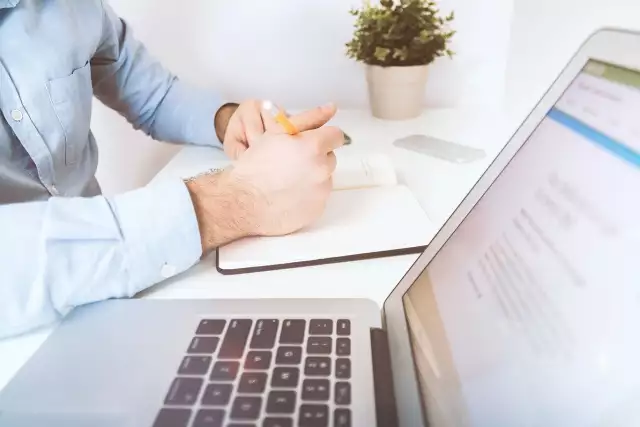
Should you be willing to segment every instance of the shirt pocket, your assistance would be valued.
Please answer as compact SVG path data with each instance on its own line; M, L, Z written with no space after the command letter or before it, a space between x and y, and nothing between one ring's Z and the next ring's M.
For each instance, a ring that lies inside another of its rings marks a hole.
M76 69L70 75L60 78L53 79L48 82L48 89L53 108L65 134L65 163L68 165L75 164L89 139L92 102L93 95L90 64L88 61L84 66Z

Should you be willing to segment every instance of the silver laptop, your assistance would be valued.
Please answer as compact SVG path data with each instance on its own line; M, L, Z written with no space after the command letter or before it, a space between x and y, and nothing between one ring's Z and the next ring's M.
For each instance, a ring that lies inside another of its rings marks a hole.
M491 426L640 426L640 125L640 34L604 29L590 37L423 254L389 296L382 309L368 300L114 300L75 309L0 394L0 427L64 426L249 427Z

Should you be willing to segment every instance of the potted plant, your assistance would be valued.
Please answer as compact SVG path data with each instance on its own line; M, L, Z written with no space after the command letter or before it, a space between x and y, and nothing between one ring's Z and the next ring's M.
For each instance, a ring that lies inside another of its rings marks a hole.
M396 120L414 118L422 112L427 76L427 66L439 57L444 56L453 57L453 52L447 47L455 32L449 29L448 25L454 18L453 12L445 16L441 16L435 2L431 0L380 0L379 4L372 4L367 0L360 9L352 9L350 13L356 17L354 37L347 44L347 56L365 64L370 106L374 117Z

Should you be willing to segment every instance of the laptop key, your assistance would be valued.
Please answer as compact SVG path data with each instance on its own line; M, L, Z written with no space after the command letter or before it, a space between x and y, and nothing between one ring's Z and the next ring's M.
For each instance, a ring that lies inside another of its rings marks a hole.
M336 378L341 379L350 379L351 375L351 363L350 359L344 358L337 358L335 364L335 374Z
M336 342L336 354L339 356L349 356L351 353L351 342L349 338L338 338Z
M335 397L334 400L337 405L347 405L351 404L351 390L350 383L346 382L336 382L334 389L335 389L334 394Z
M282 329L279 342L282 344L302 344L304 340L305 328L306 323L305 320L296 319L296 320L287 319L283 323Z
M186 353L193 354L210 354L214 353L218 345L219 341L219 337L199 336L195 336L192 340Z
M305 366L304 371L305 375L310 376L329 376L331 373L331 359L328 357L307 357L305 361Z
M312 319L309 324L309 335L331 335L333 332L333 321L330 319Z
M317 405L305 404L300 406L298 425L300 427L328 427L329 421L329 410L327 405Z
M296 395L294 391L283 391L275 390L270 392L267 399L267 403L266 412L270 414L290 414L294 413L296 400Z
M219 406L223 406L229 403L233 386L231 384L217 383L211 383L206 387L202 397L201 402L204 405Z
M332 350L332 337L309 337L306 348L308 354L331 354Z
M330 384L329 380L323 379L304 379L302 387L302 399L312 401L328 401L330 392Z
M274 346L279 323L277 319L261 319L256 322L256 326L250 343L250 348L255 349L272 349Z
M246 372L241 375L238 387L238 393L263 393L266 387L267 379L267 374L262 372Z
M248 319L232 319L223 340L218 356L221 359L238 359L242 357L251 328L252 324L252 320Z
M200 378L190 377L179 377L174 379L165 400L165 404L176 405L191 405L195 404L204 381Z
M225 415L224 411L220 409L200 409L196 415L193 425L193 427L222 427Z
M263 423L261 427L293 427L293 420L290 418L266 418Z
M281 388L294 388L298 386L299 378L300 373L298 368L292 367L278 367L274 369L271 384L272 387Z
M162 408L159 412L154 422L153 427L187 427L191 416L191 409L181 408Z
M206 375L213 359L209 356L185 356L178 370L178 374L183 375Z
M265 370L269 369L271 362L272 356L271 352L265 351L250 351L247 355L244 366L245 369L250 370Z
M283 346L278 348L276 356L276 364L281 365L296 365L301 362L302 352L302 347L287 346Z
M262 402L261 397L245 396L235 397L232 408L231 413L231 418L235 420L254 420L258 418L261 410Z
M342 336L349 336L351 331L351 325L350 320L346 319L341 319L337 321L337 335Z
M333 427L352 427L351 418L351 410L344 408L339 408L334 411L334 418Z
M196 335L220 335L223 331L226 325L226 321L222 319L202 319L199 324L196 331Z
M210 380L215 381L231 381L235 379L237 375L239 368L239 362L225 361L219 361L215 363L210 376Z

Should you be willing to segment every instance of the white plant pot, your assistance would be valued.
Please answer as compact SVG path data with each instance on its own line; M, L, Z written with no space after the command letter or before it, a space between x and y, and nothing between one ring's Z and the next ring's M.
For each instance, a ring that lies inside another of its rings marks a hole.
M375 65L366 65L366 72L370 106L373 116L381 119L392 120L404 120L414 118L422 114L428 70L428 65L383 67Z

